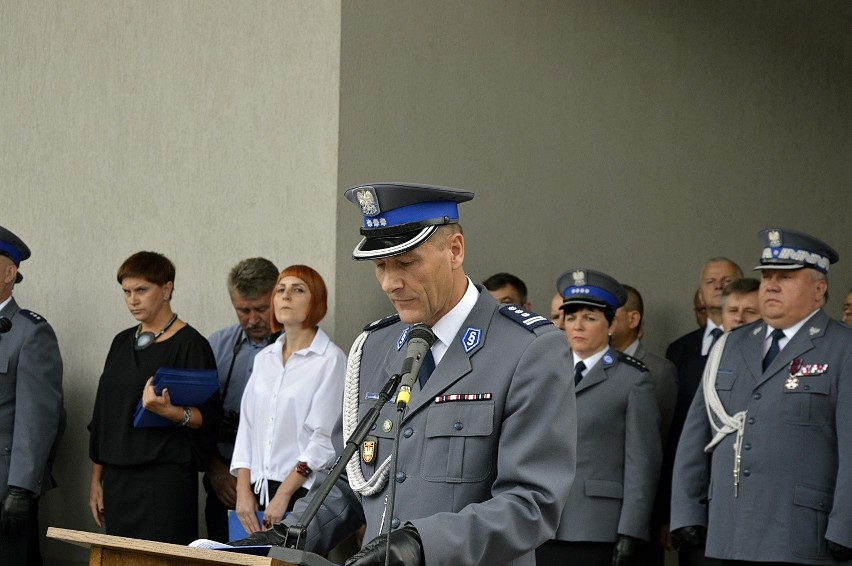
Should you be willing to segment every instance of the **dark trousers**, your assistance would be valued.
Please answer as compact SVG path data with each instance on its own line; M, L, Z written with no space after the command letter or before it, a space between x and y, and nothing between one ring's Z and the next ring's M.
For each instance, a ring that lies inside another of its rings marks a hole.
M5 565L14 566L43 566L42 557L40 551L40 533L38 519L38 497L33 500L33 514L24 531L13 537L6 535L0 528L0 562Z
M678 562L679 566L721 566L720 560L715 558L709 558L704 555L705 551L703 546L700 548L693 548L683 549L678 552Z
M611 566L613 550L615 543L583 542L571 542L555 540L549 540L536 549L536 566Z
M795 566L795 564L786 562L756 562L750 561L728 560L720 560L720 564L723 566L789 566Z
M206 494L206 498L204 511L207 530L207 538L213 540L224 543L229 542L228 512L230 508L226 507L219 499L207 474L203 476L203 484Z

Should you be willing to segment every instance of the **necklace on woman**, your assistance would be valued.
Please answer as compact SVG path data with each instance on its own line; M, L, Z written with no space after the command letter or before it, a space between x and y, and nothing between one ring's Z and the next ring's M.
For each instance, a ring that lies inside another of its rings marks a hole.
M169 320L160 331L155 334L149 331L141 332L142 324L140 323L136 331L136 336L134 348L135 350L140 351L149 347L159 337L167 331L177 318L177 313L174 313Z

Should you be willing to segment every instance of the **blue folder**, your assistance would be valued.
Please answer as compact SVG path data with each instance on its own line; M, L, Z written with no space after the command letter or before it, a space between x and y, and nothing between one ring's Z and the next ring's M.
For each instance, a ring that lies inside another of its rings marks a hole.
M180 406L199 406L206 402L219 388L218 373L216 369L197 369L159 368L154 376L153 383L157 394L161 394L163 389L168 389L172 404ZM134 413L133 422L134 427L160 427L175 426L176 423L144 409L140 400Z
M228 510L229 540L233 541L242 539L247 537L248 535L240 522L235 510ZM257 511L257 520L260 526L261 530L264 530L263 521L263 511Z

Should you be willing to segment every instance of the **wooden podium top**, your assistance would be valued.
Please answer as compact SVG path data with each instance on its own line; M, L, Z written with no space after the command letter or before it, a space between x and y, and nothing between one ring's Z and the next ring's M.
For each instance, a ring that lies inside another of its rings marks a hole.
M199 564L227 564L251 566L292 566L291 563L268 557L245 554L236 552L212 550L146 540L115 536L53 527L49 527L46 536L80 546L92 548L90 564L131 564L135 565L152 564L170 564L174 563L185 564L193 562ZM123 556L118 560L95 560L95 551L99 548L115 551Z

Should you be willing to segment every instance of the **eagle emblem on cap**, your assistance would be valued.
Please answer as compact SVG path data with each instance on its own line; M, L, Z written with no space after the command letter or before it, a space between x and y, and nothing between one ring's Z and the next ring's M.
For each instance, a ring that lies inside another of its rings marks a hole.
M580 270L575 270L572 274L573 281L575 286L586 286L586 275L584 271Z
M380 212L379 206L375 194L373 187L361 187L355 192L362 212L365 216L374 216Z
M769 245L772 247L779 247L782 245L781 232L778 230L770 230L768 233Z

